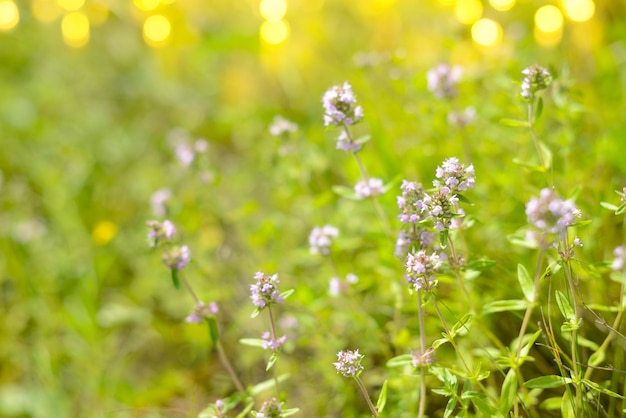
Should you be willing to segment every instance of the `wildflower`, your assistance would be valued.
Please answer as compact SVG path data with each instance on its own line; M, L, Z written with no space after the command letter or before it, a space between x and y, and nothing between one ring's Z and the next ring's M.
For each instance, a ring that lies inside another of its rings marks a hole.
M209 147L209 146L208 142L204 139L200 139L196 140L193 147L194 151L198 153L203 153L207 151Z
M190 252L188 246L184 245L182 246L176 246L172 247L166 251L163 255L163 262L168 268L177 270L181 270L189 263L190 259Z
M626 262L626 247L622 246L619 246L614 249L613 255L614 253L615 258L612 264L612 269L615 271L619 271L623 269Z
M567 228L575 222L575 218L580 217L581 213L571 200L564 200L560 198L550 188L545 188L541 190L539 198L533 197L526 205L526 213L529 223L535 227L540 234L547 235L556 234L562 237L565 233ZM531 237L538 238L534 232L531 232Z
M171 197L171 193L170 189L166 188L161 188L153 193L150 198L150 202L153 213L156 217L161 217L165 216L166 212L166 207L165 205Z
M174 225L171 221L167 220L163 221L162 223L154 220L152 220L145 222L150 229L147 235L150 247L154 248L158 245L159 241L164 240L171 240L176 233L176 229Z
M524 76L521 86L522 90L520 94L523 100L527 102L532 102L535 98L535 93L545 89L549 86L552 81L552 77L548 71L548 70L538 65L534 65L523 70L522 73Z
M375 178L370 178L368 181L364 180L360 181L356 184L354 189L357 196L362 199L367 197L380 195L384 193L383 183L381 179Z
M337 141L337 149L343 150L347 152L357 152L362 148L362 144L354 141L344 129L339 135Z
M398 219L403 223L410 223L415 224L422 220L423 207L421 202L422 202L425 195L422 185L419 183L403 180L401 187L402 194L397 197L398 208L402 211Z
M333 297L337 296L348 288L350 284L354 284L358 283L358 276L352 273L347 274L344 282L338 277L332 277L329 281L329 295Z
M453 194L457 191L464 191L474 187L475 179L475 175L474 168L472 164L466 167L459 163L458 158L452 157L445 160L442 165L437 167L436 172L437 179L433 181L433 185L438 188L447 186Z
M272 339L270 331L267 331L262 334L263 343L262 346L264 350L270 349L274 351L278 350L282 344L283 345L287 341L287 337L284 335L277 339Z
M254 278L258 281L254 284L250 285L251 299L254 305L261 309L268 307L274 304L282 304L284 300L279 291L276 285L279 283L278 275L276 274L268 276L261 272L256 272Z
M175 154L177 158L184 167L188 167L193 161L195 157L195 153L193 147L186 142L179 142L175 148Z
M439 231L450 229L451 225L451 221L456 215L455 210L458 203L458 197L450 192L452 191L447 186L435 191L432 195L426 194L423 201L424 209L433 219L435 229Z
M421 353L420 351L414 351L411 353L412 357L412 363L415 368L422 367L435 363L436 359L434 355L434 349L429 347L425 352Z
M420 250L415 254L409 253L405 264L406 270L406 281L416 290L423 288L429 290L430 285L434 283L434 276L436 272L441 266L442 262L438 254L434 253L428 256L425 250Z
M324 109L324 122L325 126L350 126L360 121L363 117L363 110L361 106L356 104L356 97L352 91L352 86L347 82L340 86L334 86L325 92L322 101Z
M214 302L209 303L208 305L201 301L196 304L193 313L187 316L185 320L188 323L201 323L203 319L209 317L218 313L219 309L218 305Z
M457 94L456 86L460 80L462 73L462 68L459 66L455 66L451 67L446 64L440 64L427 72L428 90L432 92L437 98L442 98L449 99L454 98Z
M470 106L465 108L462 112L453 111L448 113L447 120L450 125L455 125L462 128L470 124L474 120L476 116L476 109Z
M279 403L276 398L270 398L264 402L262 406L260 411L256 413L256 418L278 418L282 417L283 412L282 407L283 403Z
M338 236L339 232L337 228L330 225L326 225L322 227L315 227L311 232L308 239L310 247L310 252L313 254L317 254L328 255L330 252L330 246L333 240Z
M626 188L625 186L620 194L619 192L617 193L621 195L620 203L622 204L626 204Z
M214 415L211 416L211 418L222 418L226 417L225 412L225 405L222 399L217 399L213 405L213 409Z
M358 352L358 349L353 351L352 350L342 351L337 352L337 360L339 361L333 363L338 373L342 374L345 377L358 377L364 368L361 364L361 362L364 356Z
M269 131L271 135L276 137L280 136L284 134L295 133L298 129L298 125L294 123L279 115L277 115L273 120L272 124L269 127Z

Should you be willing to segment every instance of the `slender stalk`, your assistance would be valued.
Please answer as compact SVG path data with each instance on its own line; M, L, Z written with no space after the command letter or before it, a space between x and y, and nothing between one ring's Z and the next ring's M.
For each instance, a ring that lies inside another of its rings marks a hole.
M270 322L271 334L271 339L275 341L277 337L273 315L271 308L271 306L268 306L268 310ZM273 367L273 375L275 386L276 395L278 396L279 394L279 384L278 380L276 367Z
M547 167L543 155L540 145L539 140L534 127L534 116L533 118L534 110L534 102L528 103L528 123L531 134L542 168L546 170L551 167ZM548 179L548 175L546 171L545 177L547 184L552 187L551 183Z
M379 416L378 412L376 408L373 404L367 391L362 381L359 376L354 376L354 378L358 385L365 398L370 409L374 418Z
M468 291L465 286L459 270L459 260L455 248L453 241L448 234L447 241L450 249L451 265L453 268L457 281L467 300L470 306L471 313L476 313L472 299Z
M417 293L418 299L418 315L420 331L420 356L424 353L426 349L425 331L424 324L424 316L422 303L423 299L422 291L420 288ZM420 378L421 376L420 387L419 410L418 418L423 418L424 416L426 404L426 391L425 372L425 368L421 366L420 371Z

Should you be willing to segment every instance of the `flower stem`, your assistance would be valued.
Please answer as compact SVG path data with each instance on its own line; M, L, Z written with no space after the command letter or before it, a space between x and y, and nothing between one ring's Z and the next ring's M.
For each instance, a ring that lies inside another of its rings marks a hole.
M376 408L373 404L367 391L360 377L355 375L354 378L363 394L372 413L373 417L377 417L379 416L378 412Z
M422 292L420 288L417 293L418 293L418 315L420 331L420 354L424 354L426 344L425 340L424 317L422 302ZM420 371L420 375L421 379L420 384L419 411L418 418L423 418L424 416L426 404L426 391L425 372L425 368L421 366Z

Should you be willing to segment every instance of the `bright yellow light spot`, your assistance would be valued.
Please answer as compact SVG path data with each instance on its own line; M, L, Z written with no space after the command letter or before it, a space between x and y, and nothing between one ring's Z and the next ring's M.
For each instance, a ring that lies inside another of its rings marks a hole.
M477 44L490 47L498 45L502 39L502 28L498 23L490 19L483 18L477 21L473 24L471 30L472 38Z
M289 28L287 24L283 19L278 21L265 21L261 26L260 31L260 35L263 41L269 44L275 45L283 42L287 39L289 32Z
M534 27L534 35L536 42L540 45L544 47L553 47L558 45L561 41L563 32L562 28L556 31L552 32L545 32L541 31L538 27Z
M439 2L446 6L450 6L454 4L457 1L455 0L439 0Z
M107 21L109 13L109 9L105 3L100 1L96 1L94 2L90 2L88 6L88 12L90 19L91 23L95 26L102 25Z
M160 3L160 0L133 0L136 7L141 10L144 11L151 11L158 7Z
M167 17L160 15L154 15L145 20L143 27L143 35L145 42L152 46L162 46L167 40L171 33L171 24Z
M118 228L116 224L110 221L101 221L97 223L92 232L92 238L94 242L98 245L105 245L109 243L117 234Z
M57 0L59 5L64 9L71 12L79 10L84 4L86 0Z
M263 18L267 20L274 21L279 21L285 16L287 8L286 0L262 0L260 4L260 13Z
M87 44L89 40L90 30L90 24L87 16L79 12L73 12L64 16L64 17L61 23L62 34L65 42L70 46L75 47L81 47Z
M563 0L563 5L565 13L567 17L574 21L579 22L583 22L588 20L594 15L595 11L595 5L593 0Z
M0 1L0 31L7 31L12 29L18 24L19 20L19 11L16 5L13 1L9 0Z
M458 0L455 6L455 10L454 12L457 19L460 23L467 24L471 24L477 21L482 16L483 8L481 1L477 0Z
M555 32L561 29L563 25L563 17L561 11L556 7L551 5L547 5L538 9L535 15L535 25L540 31L548 33Z
M501 11L506 11L511 9L515 4L515 0L489 0L490 5L496 10Z
M57 19L61 14L62 10L58 3L54 0L33 0L31 7L33 15L36 19L42 22L51 22Z

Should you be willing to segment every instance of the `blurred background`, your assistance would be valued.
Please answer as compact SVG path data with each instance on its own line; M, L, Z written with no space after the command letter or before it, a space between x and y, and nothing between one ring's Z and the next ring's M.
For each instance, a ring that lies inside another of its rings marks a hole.
M501 118L525 119L525 108L518 98L522 69L536 63L549 68L557 78L547 99L539 132L554 153L556 186L565 196L580 188L578 204L594 223L582 234L587 260L604 261L623 237L610 213L599 208L599 200L614 202L625 183L624 152L626 148L626 6L622 0L429 0L0 0L0 391L0 417L194 417L216 398L232 394L233 387L211 348L205 328L183 323L194 304L187 294L174 289L158 252L148 249L145 220L170 218L177 226L182 241L190 246L193 262L184 272L202 299L220 303L219 322L227 351L244 382L251 385L266 379L263 351L238 344L240 338L258 338L267 327L264 317L251 320L248 287L255 271L278 272L284 287L297 289L280 311L281 327L291 340L277 366L292 375L284 388L288 406L301 408L300 416L368 416L355 387L336 374L331 364L338 349L358 347L367 355L371 388L383 381L385 360L414 343L415 320L400 328L392 319L392 306L414 314L416 309L403 306L401 266L393 256L393 240L386 239L370 206L340 198L330 190L336 184L351 186L358 180L358 168L347 154L335 150L335 134L322 125L321 96L330 85L349 81L365 111L365 120L356 130L373 136L361 154L371 174L386 180L414 179L429 183L443 158L455 155L476 166L477 184L472 212L482 223L469 234L470 246L478 256L485 254L499 263L493 277L513 271L518 260L532 260L528 251L511 248L505 237L525 224L524 205L542 179L511 164L513 157L532 159L534 151L527 132L498 124ZM456 106L474 106L477 119L463 134L445 122L450 104L435 99L426 88L426 71L442 62L464 67ZM345 300L328 295L329 266L308 252L307 236L313 226L330 223L340 228L337 265L344 275L354 271L360 282L346 291ZM278 114L297 124L298 131L278 138L268 130ZM382 198L389 220L396 219L395 188ZM506 284L483 284L495 299L507 294ZM610 284L596 284L596 294L610 294Z

